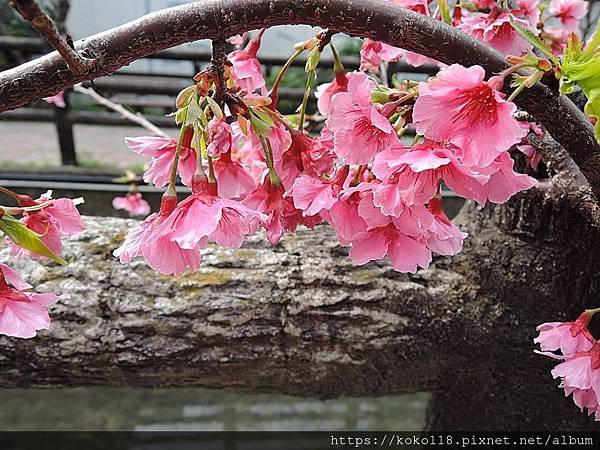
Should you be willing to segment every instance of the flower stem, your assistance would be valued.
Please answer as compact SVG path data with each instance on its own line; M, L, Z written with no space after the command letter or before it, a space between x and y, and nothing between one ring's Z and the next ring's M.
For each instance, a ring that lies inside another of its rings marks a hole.
M340 57L332 41L329 44L333 55L334 61L334 73L336 74L341 73L345 73L345 69L342 62Z
M304 49L300 49L295 51L295 52L286 62L282 67L279 72L272 86L270 96L275 102L278 95L278 89L281 82L285 74L293 62L303 53Z
M590 316L592 316L597 313L600 312L600 308L595 308L593 309L586 309L585 312L587 314Z
M15 199L18 203L19 199L19 194L18 194L11 190L4 187L0 186L0 193L2 193L9 197Z
M173 164L169 183L167 191L172 194L176 194L176 188L177 172L181 150L187 129L187 127L183 126L180 131L175 153L173 160Z
M316 72L313 70L308 73L306 85L302 103L300 107L300 113L298 127L299 132L304 130L304 126L306 109L308 102L310 96L312 83L315 78Z

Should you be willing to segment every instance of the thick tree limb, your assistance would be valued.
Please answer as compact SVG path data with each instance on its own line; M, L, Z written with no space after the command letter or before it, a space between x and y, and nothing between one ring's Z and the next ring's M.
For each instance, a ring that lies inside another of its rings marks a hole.
M41 8L35 0L11 0L9 2L24 19L29 22L34 29L61 55L72 72L79 76L83 76L92 70L95 64L93 60L81 56L72 48L62 36L52 20ZM64 21L64 16L68 13L69 3L61 5L61 17Z
M208 249L200 272L177 278L159 276L141 263L123 266L111 254L134 220L87 218L88 229L66 245L66 255L74 261L67 268L29 260L17 266L40 291L67 292L72 298L52 307L54 322L50 330L29 341L0 336L0 383L3 387L100 385L137 387L188 386L192 385L257 392L279 392L317 397L386 394L434 389L439 368L454 356L448 336L459 330L476 330L483 323L464 308L472 294L464 277L435 267L421 276L410 277L394 272L386 262L358 268L345 258L331 231L324 227L285 238L281 247L271 248L262 237L255 237L241 250Z
M192 3L152 13L137 20L78 42L76 47L79 52L97 61L96 67L87 75L77 75L68 71L58 54L54 53L0 74L0 112L52 95L85 79L108 75L139 58L176 45L200 39L219 39L257 28L286 24L306 24L327 27L358 36L376 39L432 57L446 63L481 64L489 74L500 72L508 67L501 54L454 28L425 16L397 7L390 3L372 0L212 0ZM556 140L564 146L592 186L597 197L600 190L600 147L594 138L592 126L586 117L568 99L539 84L519 95L517 104L545 126Z

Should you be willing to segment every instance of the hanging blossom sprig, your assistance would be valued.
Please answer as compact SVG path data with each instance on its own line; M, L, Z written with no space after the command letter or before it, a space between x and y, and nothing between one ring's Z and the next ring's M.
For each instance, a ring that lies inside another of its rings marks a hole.
M600 308L584 311L574 322L556 322L544 323L536 328L540 335L534 339L534 343L539 344L541 351L536 349L536 353L548 356L561 362L551 371L553 378L561 380L559 387L563 389L566 397L571 395L574 402L582 412L586 410L589 416L593 415L596 421L600 421L600 342L596 340L590 332L588 326L594 315L600 312Z
M182 129L177 141L157 142L155 137L127 141L135 151L152 157L145 179L159 180L158 185L168 185L160 210L131 232L115 254L125 263L139 256L160 273L177 275L199 268L202 249L211 242L234 249L259 228L264 228L270 242L275 246L286 232L327 222L334 228L341 244L350 247L350 258L359 264L388 257L397 271L414 272L431 264L432 254L453 255L460 251L466 235L444 215L441 188L444 183L460 195L483 204L505 202L514 194L537 185L533 178L516 172L509 152L524 141L530 126L513 118L516 107L501 90L509 73L486 79L482 67L449 66L427 82L397 81L393 87L383 86L363 72L346 72L337 52L333 49L335 79L317 88L319 113L326 119L318 136L304 131L306 104L321 56L332 35L325 31L298 45L267 93L256 56L263 32L252 38L244 50L237 50L226 58L220 47L213 58L219 61L194 77L195 84L183 90L177 97L175 119ZM286 116L278 110L279 87L290 65L303 54L307 54L305 94L295 116ZM178 202L175 189L177 175L192 189L191 195ZM410 146L401 137L411 128L419 133Z
M4 235L4 243L9 249L9 255L15 259L26 257L37 259L48 259L63 265L67 263L62 257L62 237L77 234L83 230L84 226L76 206L83 203L83 199L53 199L51 190L36 200L26 195L22 195L0 186L0 193L14 200L18 206L0 206L0 235ZM31 290L32 286L24 281L16 271L6 264L0 263L0 333L11 337L28 338L36 336L37 331L50 328L50 320L48 309L56 301L69 299L68 295L58 295L51 293L38 293Z

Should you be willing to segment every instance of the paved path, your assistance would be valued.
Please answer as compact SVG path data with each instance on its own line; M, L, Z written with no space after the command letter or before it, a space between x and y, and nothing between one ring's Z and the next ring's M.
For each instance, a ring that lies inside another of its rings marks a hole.
M26 165L32 168L55 167L60 166L60 155L56 131L53 124L26 122L16 122L0 121L0 170L12 167ZM77 155L82 166L91 167L123 168L128 167L141 168L147 159L136 155L125 146L124 139L129 136L141 136L149 134L141 127L77 125L74 128ZM175 129L168 131L177 133Z

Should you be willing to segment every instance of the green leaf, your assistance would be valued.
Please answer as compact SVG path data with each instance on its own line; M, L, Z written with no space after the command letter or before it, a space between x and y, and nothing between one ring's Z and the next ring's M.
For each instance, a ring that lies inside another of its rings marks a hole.
M584 93L588 100L584 108L585 113L589 116L596 118L595 135L597 139L600 143L600 25L599 21L594 34L583 50L583 43L576 36L572 36L568 41L563 57L561 68L560 91L564 94L572 92L577 85Z
M250 120L251 124L255 131L258 136L265 136L274 125L273 119L267 114L255 108L250 108Z
M532 31L519 24L515 19L511 17L510 19L510 23L512 26L524 39L546 55L555 65L559 65L560 63L558 59L547 45L541 41L539 37L535 35Z
M197 95L195 95L190 102L187 108L187 113L184 122L184 126L187 126L196 124L204 113L202 109L199 104Z
M312 72L316 70L320 60L321 54L319 50L318 46L315 46L310 52L305 66L305 70L307 73Z
M66 265L67 263L64 259L57 255L48 248L41 239L41 236L28 228L20 222L11 216L4 215L0 221L0 230L4 232L7 236L19 246L29 251L48 258L62 265Z
M224 116L223 112L219 105L215 102L213 98L207 96L206 99L210 108L218 119L222 119Z
M438 0L438 3L442 20L447 24L451 25L452 23L452 18L447 0Z

